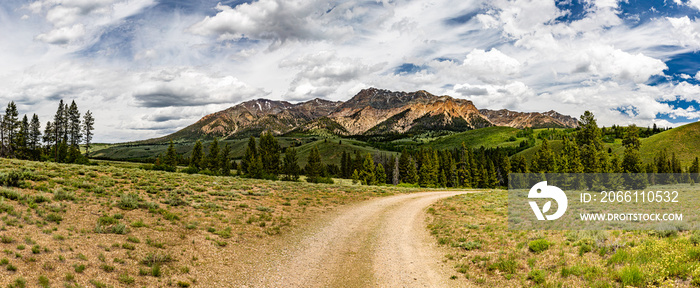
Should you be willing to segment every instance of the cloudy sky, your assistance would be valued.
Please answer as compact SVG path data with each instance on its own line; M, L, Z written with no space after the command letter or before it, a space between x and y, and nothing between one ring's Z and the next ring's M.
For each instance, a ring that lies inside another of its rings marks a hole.
M96 117L96 142L118 142L162 136L192 123L202 116L250 99L263 98L303 101L318 97L333 100L347 100L363 88L372 87L405 91L426 90L432 93L472 100L478 108L542 111L554 110L577 117L585 110L594 111L602 125L624 124L675 126L700 119L700 19L700 0L635 1L467 0L358 0L336 1L298 0L28 0L0 1L0 106L14 99L21 113L37 113L44 123L52 117L59 99L77 102L81 111L91 110Z

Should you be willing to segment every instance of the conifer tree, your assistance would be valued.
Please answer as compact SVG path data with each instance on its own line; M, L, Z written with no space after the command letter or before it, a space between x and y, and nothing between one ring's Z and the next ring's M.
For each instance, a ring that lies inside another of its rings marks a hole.
M315 145L309 156L308 162L305 168L307 178L307 182L317 182L319 178L323 176L323 165L321 161L321 157L318 149Z
M66 116L68 120L67 126L68 130L69 145L72 147L78 147L82 140L81 125L80 113L76 104L73 100L68 108Z
M32 119L29 125L29 131L28 144L31 151L31 158L38 161L40 152L39 149L41 138L41 130L40 132L41 125L38 116L35 114L33 114Z
M418 175L417 166L414 161L413 158L409 157L409 163L407 172L407 176L405 178L406 183L408 183L413 184L418 183Z
M699 159L700 158L696 157L695 158L688 170L688 171L691 175L690 176L694 183L697 182L700 178L700 174L699 176L700 170L700 164Z
M593 114L589 111L585 111L583 115L580 116L579 124L580 130L576 135L576 139L579 146L583 146L588 145L593 146L595 151L600 151L603 147L601 131Z
M371 154L367 153L364 159L363 163L362 168L359 172L360 181L365 185L375 185L376 183L375 169L375 165Z
M488 174L486 185L485 187L490 188L494 188L498 187L499 183L496 173L495 165L494 165L493 161L489 160L488 161L486 166L487 176Z
M56 149L56 161L59 163L65 163L68 155L68 146L66 142L61 140Z
M376 180L377 184L386 184L387 180L387 177L384 166L383 164L379 163L376 168L375 172L376 176Z
M672 173L677 173L675 174L682 173L682 171L680 159L677 158L675 152L672 153L671 162L671 167Z
M535 154L533 158L533 163L531 166L531 172L538 173L550 173L556 171L554 155L553 154L549 147L548 140L544 139L539 150Z
M26 113L23 117L22 121L19 122L19 129L16 136L15 145L17 151L15 156L20 159L26 159L29 157L28 152L28 145L27 147L29 132L29 122Z
M641 157L639 150L641 143L639 136L639 130L635 125L631 125L626 129L624 138L622 142L625 149L622 164L623 171L627 173L643 173L643 169Z
M286 147L283 163L284 180L291 181L298 181L300 168L298 164L298 160L296 150L292 147Z
M83 133L85 138L86 156L89 156L89 152L92 141L93 136L94 124L95 119L93 118L92 113L88 110L85 114L84 116L82 130L83 128Z
M416 183L416 171L415 164L412 158L409 154L405 148L401 154L399 158L399 169L398 167L399 181L401 183Z
M52 122L51 121L47 121L43 135L42 139L45 144L47 148L47 150L51 150L51 146L55 143L55 129Z
M433 150L423 150L422 162L419 169L419 182L420 186L426 187L431 186L437 186L438 182L439 173L438 168L437 152Z
M53 126L54 130L54 138L56 150L55 159L56 162L63 162L59 161L61 148L59 146L60 143L68 140L64 138L65 132L65 109L64 104L62 98L59 103L59 106L55 115L54 116Z
M270 131L267 131L262 134L260 138L259 149L259 153L262 159L265 172L270 175L277 175L279 171L280 161L281 149L277 141Z
M559 167L559 173L583 173L583 166L581 162L579 149L577 145L573 142L568 139L568 137L564 137L563 142L563 146L560 157L561 161L559 162L563 164Z
M528 171L526 162L525 158L521 155L514 155L513 158L512 162L511 171L514 173L527 173Z
M598 152L593 145L583 145L580 150L581 154L581 160L583 167L584 173L599 173L603 171L599 156L600 156Z
M163 164L170 167L176 168L178 164L176 151L174 147L174 144L172 140L170 140L165 156L162 162L162 164Z
M210 145L209 149L209 153L206 155L206 168L215 173L217 173L220 171L219 146L218 139L215 138Z
M248 177L259 179L262 179L264 175L264 168L261 155L257 154L255 158L251 165L249 166Z
M230 154L231 150L230 146L227 142L219 153L219 174L223 176L229 176L230 174L231 167Z
M1 129L3 138L2 136L3 155L10 156L10 157L14 156L14 152L16 145L16 136L19 127L18 114L17 108L14 102L15 101L11 101L6 108L5 113L2 119Z
M359 181L359 175L358 170L354 170L352 176L353 184L357 184Z
M257 147L255 138L252 135L249 139L247 148L245 152L244 156L240 164L240 171L245 174L248 174L250 169L249 168L253 167L257 157Z
M202 169L202 165L203 151L202 143L198 140L195 144L193 148L192 153L190 157L190 161L189 166L194 168L201 169Z

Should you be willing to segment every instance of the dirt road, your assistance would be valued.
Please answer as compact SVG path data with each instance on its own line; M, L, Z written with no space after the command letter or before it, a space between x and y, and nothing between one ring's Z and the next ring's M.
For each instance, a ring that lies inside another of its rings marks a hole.
M268 256L269 261L251 266L252 271L246 271L249 276L239 285L250 287L457 287L460 281L450 280L449 276L455 274L453 267L446 267L442 262L444 255L426 229L425 208L439 199L456 195L465 192L427 192L393 196L372 200L347 207L320 223L315 227L285 241L289 244Z

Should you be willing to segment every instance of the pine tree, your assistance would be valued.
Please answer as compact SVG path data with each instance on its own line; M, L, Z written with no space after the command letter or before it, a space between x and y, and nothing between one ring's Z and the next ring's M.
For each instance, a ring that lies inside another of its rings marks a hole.
M2 143L4 149L3 154L10 157L14 156L14 152L16 143L16 137L17 131L19 127L18 114L17 108L14 102L15 101L11 101L6 108L5 115L3 116L1 128L3 132Z
M576 136L577 144L582 147L586 145L594 146L593 147L595 151L600 151L603 147L601 131L597 126L597 122L593 114L589 111L585 111L583 115L580 116L579 125L580 129Z
M362 168L359 172L360 181L365 185L376 185L375 167L374 162L372 156L368 153L365 157L363 163Z
M386 184L387 180L387 177L384 166L383 164L379 163L377 166L375 171L376 179L377 184Z
M66 142L61 140L57 147L56 152L56 161L59 163L65 163L68 156L68 146Z
M354 170L358 170L358 174L361 169L362 171L362 167L364 160L364 158L363 157L358 150L355 150L354 157L352 163L353 167L351 168Z
M260 179L262 179L264 175L264 168L261 155L257 155L251 166L249 168L248 177Z
M498 187L499 183L496 173L495 164L494 166L493 161L489 160L488 161L486 167L486 171L487 179L485 187L490 188L494 188Z
M20 159L28 159L29 157L28 136L29 138L29 121L27 115L25 114L21 122L19 122L19 129L16 138L15 142L16 142L15 146L17 149L16 157Z
M322 177L323 171L323 165L321 161L321 157L318 149L315 145L309 156L308 162L305 168L308 183L309 182L317 182L318 178Z
M201 141L198 140L195 144L191 153L189 166L198 169L202 169L203 147Z
M209 152L206 157L206 168L215 173L217 173L220 171L219 154L219 146L218 139L215 138L210 145L209 150Z
M262 134L260 138L259 149L259 154L261 155L265 172L270 175L277 175L279 171L280 161L281 149L277 141L270 131L267 131Z
M466 146L463 142L460 152L460 157L459 162L457 167L458 181L459 185L465 187L471 187L472 183L472 178L470 166L470 157L471 153L470 149L466 147Z
M51 150L51 147L54 142L55 144L55 129L53 124L51 121L47 121L42 139L45 144L47 148L47 150Z
M527 173L528 171L526 162L525 158L521 155L514 155L513 158L512 162L511 171L514 173Z
M583 145L580 150L581 154L581 160L583 167L585 173L599 173L603 171L598 152L593 145Z
M412 183L410 184L416 183L416 171L415 164L412 158L409 154L405 148L401 154L399 158L399 169L398 167L399 181L401 183Z
M353 184L357 184L359 181L359 175L358 170L354 170L352 176Z
M699 176L700 170L700 164L699 159L700 158L696 157L695 158L688 170L688 171L691 175L691 179L694 183L698 181L700 178L700 174Z
M85 138L86 156L89 156L89 151L93 136L94 124L95 119L93 118L92 113L88 110L85 114L84 116L82 129L83 129L84 136Z
M439 172L438 169L438 163L436 151L430 150L423 151L422 162L419 169L419 185L425 187L432 186L436 186L438 183Z
M284 180L289 181L297 181L299 177L299 173L300 169L298 162L297 154L295 149L291 147L286 147L283 163L283 166Z
M164 159L163 158L162 164L163 164L170 167L176 168L178 164L177 157L177 153L174 147L174 144L172 140L170 140Z
M231 150L230 146L227 142L219 153L219 174L223 176L229 176L231 168L230 155Z
M682 173L682 171L680 159L677 158L675 152L674 153L673 151L671 160L672 168L672 173L676 173L677 174Z
M643 173L643 169L641 157L639 150L641 145L641 142L639 138L639 129L634 125L630 125L626 130L624 138L622 142L625 149L622 164L623 171L627 173Z
M244 156L240 164L240 171L245 174L246 174L250 173L249 168L253 166L257 156L256 140L252 135L249 139L247 148L245 152Z
M32 119L29 125L29 131L28 144L31 151L31 157L34 161L39 159L39 148L42 134L40 130L41 126L38 116L35 114L33 114Z
M555 159L552 151L550 150L548 142L546 139L544 139L539 150L535 154L533 158L533 163L531 166L531 171L535 173L550 173L556 171Z
M418 175L417 166L413 158L409 157L409 162L406 179L406 183L414 184L418 183Z
M62 98L59 103L59 106L55 115L54 116L53 127L55 131L54 133L55 137L54 138L56 150L55 159L56 162L63 162L59 161L61 148L59 146L60 143L68 140L63 137L65 134L64 127L65 129L65 109L64 104Z
M68 132L69 142L70 146L74 147L78 147L81 142L82 138L81 130L81 124L80 113L76 104L75 101L72 101L67 111L68 125Z
M583 166L581 162L580 153L578 146L573 142L568 139L568 137L564 137L563 144L563 148L560 157L562 165L558 168L560 173L583 173Z

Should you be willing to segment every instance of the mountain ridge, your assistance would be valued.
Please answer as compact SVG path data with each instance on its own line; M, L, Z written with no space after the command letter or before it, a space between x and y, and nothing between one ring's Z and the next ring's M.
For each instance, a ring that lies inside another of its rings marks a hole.
M241 138L259 134L266 129L278 135L294 132L305 132L313 130L325 130L329 133L345 136L366 136L388 134L419 133L423 131L446 130L459 132L493 126L505 126L517 128L573 128L578 126L577 119L554 111L540 112L520 112L503 109L497 110L479 109L469 100L451 97L447 95L437 96L423 90L412 92L394 91L367 87L346 101L332 101L319 98L297 103L260 98L243 102L223 110L205 116L196 122L174 133L163 137L146 140L153 143L171 140L220 137L229 138Z

